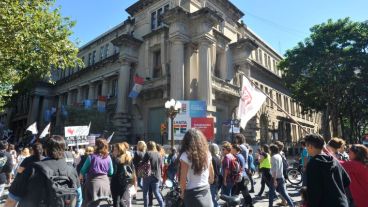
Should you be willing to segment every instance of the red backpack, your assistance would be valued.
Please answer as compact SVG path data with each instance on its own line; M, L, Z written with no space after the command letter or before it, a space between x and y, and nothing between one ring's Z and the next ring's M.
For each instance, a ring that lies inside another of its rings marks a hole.
M240 181L241 183L243 170L237 158L235 156L230 162L230 175L231 179L235 182L233 183L239 183Z

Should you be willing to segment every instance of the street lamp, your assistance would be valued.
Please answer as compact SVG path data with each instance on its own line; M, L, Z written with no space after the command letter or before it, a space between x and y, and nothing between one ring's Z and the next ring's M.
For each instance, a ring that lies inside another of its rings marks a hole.
M176 101L173 99L166 101L165 106L165 107L168 111L167 112L169 119L170 117L171 122L170 126L171 132L171 147L173 150L174 146L174 138L173 123L174 119L179 112L180 114L180 110L182 106L181 102L177 101Z

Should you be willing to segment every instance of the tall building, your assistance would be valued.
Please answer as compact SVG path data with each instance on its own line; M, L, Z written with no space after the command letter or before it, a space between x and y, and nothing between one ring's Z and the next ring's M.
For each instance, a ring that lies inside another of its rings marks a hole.
M125 21L96 38L80 48L79 55L86 67L55 71L56 83L52 88L53 99L48 106L56 109L55 127L63 128L63 121L60 117L63 106L80 107L86 100L90 100L92 107L97 107L97 97L106 97L106 112L108 121L116 128L116 136L122 139L133 139L138 136L161 142L160 125L166 121L165 101L172 98L179 100L204 100L207 105L207 116L214 118L216 139L218 142L229 136L229 127L222 124L228 120L236 118L237 109L242 76L246 76L253 80L257 86L271 97L278 104L309 131L318 131L320 127L320 114L314 113L303 114L299 105L290 99L290 94L283 84L282 73L276 66L283 58L240 20L245 14L228 0L139 0L125 10L131 16ZM269 98L254 118L248 123L244 133L249 141L269 142L276 139L291 143L298 141L304 132L288 118ZM133 87L135 75L145 78L142 90L137 99L132 99L127 96ZM37 93L29 101L37 105ZM37 115L36 111L28 114ZM34 116L27 118L35 120Z

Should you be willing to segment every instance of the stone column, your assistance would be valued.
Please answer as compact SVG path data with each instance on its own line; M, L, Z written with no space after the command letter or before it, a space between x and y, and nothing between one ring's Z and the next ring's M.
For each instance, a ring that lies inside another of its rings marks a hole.
M121 66L120 70L119 71L118 81L117 98L116 113L127 113L128 111L128 99L129 87L130 71L131 65L130 67L130 62L128 62L124 61Z
M103 96L107 96L108 94L108 80L104 78L102 81L102 85L101 94Z
M90 100L91 100L95 99L95 84L94 83L90 83L89 85L88 98Z
M212 42L206 38L205 40L204 38L199 40L199 74L198 89L198 93L199 99L206 101L207 107L212 106L212 88L211 81L212 83L211 64L211 58L210 47L213 42Z
M161 53L161 58L162 72L162 76L166 76L167 72L166 63L167 52L166 47L166 42L165 33L164 33L162 34L161 35L161 41L160 45Z
M176 100L183 100L184 98L184 43L183 39L178 38L175 38L171 39L171 62L170 69L171 73L170 78L170 98L172 98Z
M68 106L72 105L72 93L73 95L72 91L68 91L67 94L67 104Z

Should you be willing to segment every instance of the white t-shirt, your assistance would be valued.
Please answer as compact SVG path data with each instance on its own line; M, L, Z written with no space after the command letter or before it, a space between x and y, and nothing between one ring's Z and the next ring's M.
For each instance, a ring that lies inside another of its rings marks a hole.
M280 154L276 154L271 157L271 175L274 176L275 174L275 178L283 178L283 165L282 158Z
M180 160L188 164L187 183L186 188L187 190L208 185L209 185L208 178L209 180L209 168L205 169L200 175L196 174L194 174L194 171L191 166L192 164L190 160L189 161L188 156L186 152L185 152L180 156ZM208 151L208 164L210 164L212 159L211 155Z

